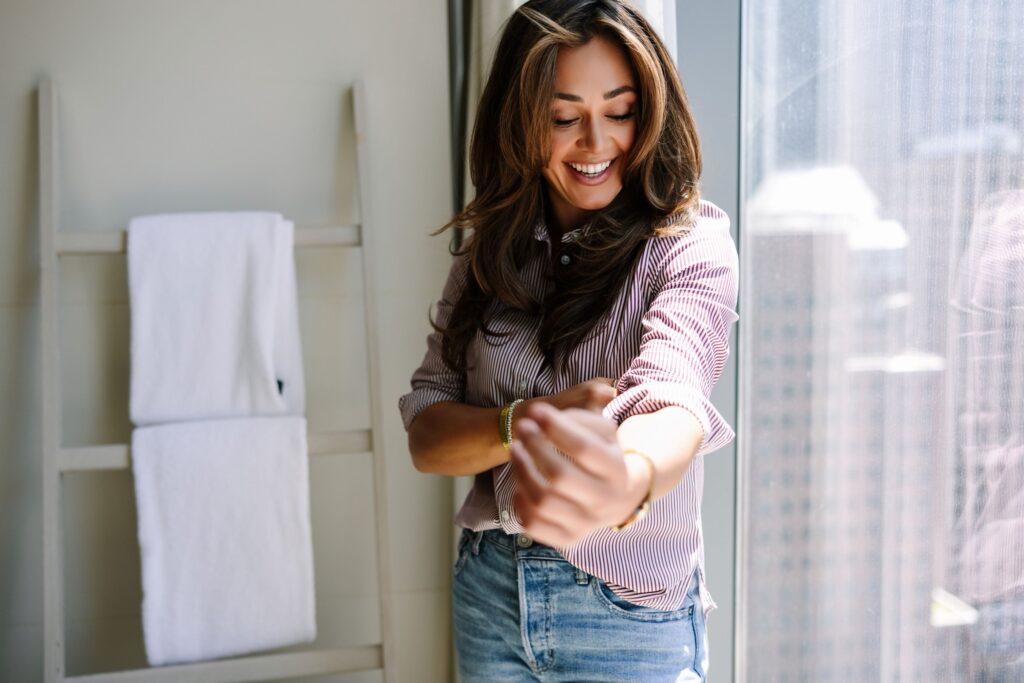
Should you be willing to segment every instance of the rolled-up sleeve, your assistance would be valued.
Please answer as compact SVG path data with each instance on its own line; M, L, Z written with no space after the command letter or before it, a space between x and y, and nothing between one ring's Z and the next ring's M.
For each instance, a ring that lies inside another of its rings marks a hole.
M421 411L431 405L443 401L463 402L465 393L465 376L448 368L442 358L442 334L434 330L427 338L427 350L420 365L413 374L411 380L412 391L400 397L399 407L406 431ZM440 327L447 325L454 305L465 284L468 267L468 256L463 255L454 259L440 299L435 306L434 320Z
M665 245L652 248L658 264L653 271L654 297L642 319L642 334L638 353L617 383L618 395L605 407L604 414L619 423L634 415L651 413L670 406L681 407L692 413L703 429L703 440L697 454L711 453L731 441L736 434L709 400L729 355L729 338L731 327L738 319L735 309L738 289L738 258L735 244L728 230L728 219L723 219L712 226L681 237L656 238Z

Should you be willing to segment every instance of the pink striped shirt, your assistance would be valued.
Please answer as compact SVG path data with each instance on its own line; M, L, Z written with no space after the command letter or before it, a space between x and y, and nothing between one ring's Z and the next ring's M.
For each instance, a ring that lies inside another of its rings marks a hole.
M546 362L537 343L537 320L511 308L497 312L488 325L495 331L509 333L498 344L487 344L479 333L467 349L468 373L451 372L441 360L441 334L428 335L426 357L411 379L412 391L401 397L399 405L406 429L423 409L436 402L450 401L495 408L515 399L551 395L598 376L616 378L617 397L606 406L603 414L619 423L631 416L653 412L672 405L689 410L703 427L703 443L680 483L668 494L654 502L647 517L620 533L599 529L572 546L558 549L573 565L606 581L618 595L635 603L661 609L676 609L682 605L694 572L698 572L704 611L715 607L704 584L704 559L700 511L703 483L703 456L723 446L734 437L734 432L708 399L728 357L730 327L738 318L735 309L738 281L738 258L727 215L715 205L702 200L694 226L684 234L647 240L633 277L627 280L608 314L570 355L557 375ZM509 463L476 475L473 487L455 518L456 525L476 530L499 528L510 534L524 532L512 503L517 485ZM436 311L438 324L444 325L466 276L466 258L455 259ZM526 286L538 297L543 293L550 261L542 247L522 271ZM534 236L550 250L546 228L539 225ZM564 244L577 240L580 229L562 235Z

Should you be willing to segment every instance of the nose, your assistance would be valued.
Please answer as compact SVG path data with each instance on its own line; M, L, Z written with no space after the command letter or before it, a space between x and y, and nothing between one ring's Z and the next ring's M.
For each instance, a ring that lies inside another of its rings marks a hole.
M602 148L607 134L604 124L600 117L589 117L589 121L584 127L584 133L579 142L584 149L597 150Z

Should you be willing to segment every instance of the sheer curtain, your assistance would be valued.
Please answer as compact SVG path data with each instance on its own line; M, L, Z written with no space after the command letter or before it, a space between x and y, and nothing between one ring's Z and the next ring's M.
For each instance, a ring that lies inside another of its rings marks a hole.
M740 414L741 504L740 681L876 681L899 682L1024 681L1024 127L1024 5L1016 0L746 0L744 24L742 143Z

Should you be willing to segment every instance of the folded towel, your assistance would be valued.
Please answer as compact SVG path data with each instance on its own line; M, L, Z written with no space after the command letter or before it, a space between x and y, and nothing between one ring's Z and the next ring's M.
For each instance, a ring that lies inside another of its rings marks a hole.
M130 417L136 426L194 419L260 415L305 414L305 392L299 332L293 247L294 225L275 212L214 212L155 215L133 219L128 228L128 268L131 315L131 362Z
M312 543L309 519L308 466L305 417L278 417L203 421L138 428L133 431L132 453L142 565L144 639L147 658L152 666L239 654L316 639Z

